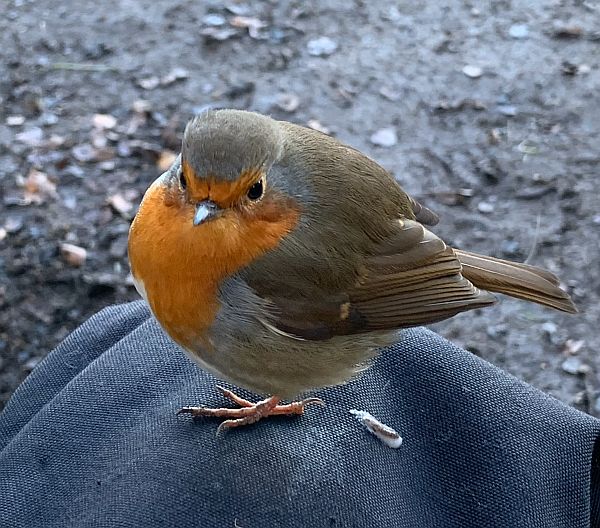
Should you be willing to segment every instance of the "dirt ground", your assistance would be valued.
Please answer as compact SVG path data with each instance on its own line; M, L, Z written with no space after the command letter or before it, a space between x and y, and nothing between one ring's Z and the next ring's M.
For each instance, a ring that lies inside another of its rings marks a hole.
M404 187L443 217L435 231L455 246L543 266L559 274L582 312L573 317L504 297L496 307L465 314L433 327L437 332L554 396L585 411L600 416L600 318L600 5L595 1L402 2L370 1L263 1L77 0L4 0L0 7L0 401L5 402L17 385L50 349L86 318L104 306L138 298L128 276L126 248L128 226L144 190L178 150L183 128L189 117L209 107L247 108L325 130L372 156L395 175Z

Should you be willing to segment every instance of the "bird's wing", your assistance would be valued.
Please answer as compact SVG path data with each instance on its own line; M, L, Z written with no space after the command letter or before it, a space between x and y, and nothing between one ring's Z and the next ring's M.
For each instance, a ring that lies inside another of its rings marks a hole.
M376 331L384 331L430 323L450 317L460 312L494 303L496 299L492 295L477 288L461 275L462 266L452 248L416 221L407 219L398 219L398 224L392 235L378 245L373 253L364 257L355 283L333 295L324 295L322 299L282 296L268 296L273 308L267 323L273 330L303 339L316 340L328 339L336 335L348 335Z

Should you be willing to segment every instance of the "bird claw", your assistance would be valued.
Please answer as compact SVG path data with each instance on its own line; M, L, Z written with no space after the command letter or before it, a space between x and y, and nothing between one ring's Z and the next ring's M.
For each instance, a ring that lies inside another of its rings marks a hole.
M254 403L238 396L231 391L218 385L217 388L224 396L241 407L236 409L226 408L190 407L184 407L178 411L177 415L184 414L189 414L194 418L199 416L226 418L219 426L217 430L217 435L225 430L254 423L265 417L279 415L300 415L304 413L305 408L309 405L316 405L325 406L324 401L319 398L313 397L287 404L279 404L280 398L276 396L272 396L264 400Z

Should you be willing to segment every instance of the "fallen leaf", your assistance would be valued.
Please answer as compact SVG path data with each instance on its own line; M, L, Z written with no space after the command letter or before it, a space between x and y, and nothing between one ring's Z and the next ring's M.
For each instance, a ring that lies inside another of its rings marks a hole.
M27 178L23 181L24 193L24 200L26 204L34 203L35 204L41 204L48 198L57 198L56 185L48 177L45 173L32 168L29 172Z
M169 169L177 157L176 153L170 150L163 150L160 154L157 160L156 164L159 170L163 172Z
M565 343L563 353L570 355L574 355L578 353L585 344L585 340L578 340L568 339Z
M82 266L85 262L87 257L87 252L85 248L73 244L67 243L60 243L60 253L63 258L69 265L73 266L78 267Z
M259 30L267 27L267 23L255 17L241 16L234 16L230 21L230 25L237 28L241 28L248 29L248 33L251 38L260 38Z
M570 39L574 39L579 38L584 35L584 31L581 26L574 24L566 24L558 21L553 24L551 35L555 38Z

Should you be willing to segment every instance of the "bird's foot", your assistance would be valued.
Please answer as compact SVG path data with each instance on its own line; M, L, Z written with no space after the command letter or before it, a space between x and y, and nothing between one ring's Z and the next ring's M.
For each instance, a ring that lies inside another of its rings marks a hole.
M325 403L319 398L308 398L300 401L296 401L289 404L278 404L282 400L277 396L273 396L255 403L240 397L231 391L220 386L216 387L224 396L241 407L236 409L226 408L184 407L177 414L189 414L194 417L204 416L226 418L219 426L217 430L217 434L226 429L247 425L254 423L265 417L277 415L299 415L303 414L306 406L313 404L325 406Z

